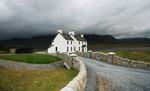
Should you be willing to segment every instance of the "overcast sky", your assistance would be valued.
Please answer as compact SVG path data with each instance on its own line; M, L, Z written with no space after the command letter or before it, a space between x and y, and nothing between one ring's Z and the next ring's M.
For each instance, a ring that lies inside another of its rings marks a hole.
M150 38L150 0L0 0L0 39L4 39L16 37L26 37L24 38L40 35L47 35L56 34L58 29L58 28L62 28L63 32L68 34L69 29L70 30L74 30L76 35L77 34L82 34L80 33L87 34L110 35L118 39L122 38L145 37Z

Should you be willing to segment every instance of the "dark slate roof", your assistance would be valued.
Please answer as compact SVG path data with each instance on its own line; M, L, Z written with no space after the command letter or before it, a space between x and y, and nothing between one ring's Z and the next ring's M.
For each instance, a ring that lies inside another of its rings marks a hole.
M62 36L67 40L73 40L70 36L70 35L62 33Z
M86 39L81 37L82 36L77 35L73 36L79 41L88 41Z

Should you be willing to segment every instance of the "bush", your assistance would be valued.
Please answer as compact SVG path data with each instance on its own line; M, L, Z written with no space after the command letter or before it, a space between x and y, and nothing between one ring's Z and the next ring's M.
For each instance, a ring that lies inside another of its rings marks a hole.
M0 51L4 51L4 47L0 45Z
M10 46L6 46L5 51L10 51L11 48L25 48L23 46L19 45L8 45Z
M23 53L33 53L33 48L27 47L26 48L22 48L16 49L16 54Z

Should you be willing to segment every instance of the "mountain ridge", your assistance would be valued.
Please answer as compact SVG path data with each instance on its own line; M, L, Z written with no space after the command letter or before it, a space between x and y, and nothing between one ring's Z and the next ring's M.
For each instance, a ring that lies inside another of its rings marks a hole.
M41 48L47 48L51 45L51 41L55 38L56 35L45 35L41 36L34 36L30 38L23 38L17 37L9 39L1 40L0 41L0 45L6 46L9 45L21 45L25 47L29 47L38 48L36 49ZM150 44L150 38L131 38L117 39L110 35L101 35L91 34L87 34L83 36L85 37L84 38L88 41L88 45L95 44L95 45L102 44Z

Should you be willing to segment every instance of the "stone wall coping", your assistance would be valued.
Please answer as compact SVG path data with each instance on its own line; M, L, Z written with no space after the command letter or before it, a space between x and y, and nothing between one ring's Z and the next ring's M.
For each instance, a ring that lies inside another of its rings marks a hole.
M92 52L90 49L88 52Z
M116 53L112 52L110 52L106 54L110 55L116 55Z
M68 83L65 87L60 90L61 91L83 91L85 86L84 85L86 84L87 80L87 73L85 64L79 59L77 58L74 59L79 63L79 71L78 75L74 78L73 79L73 80Z
M71 57L76 57L78 55L74 54L70 54Z

